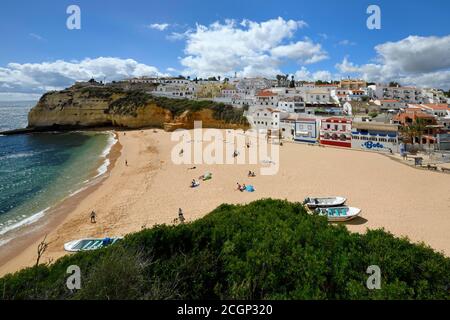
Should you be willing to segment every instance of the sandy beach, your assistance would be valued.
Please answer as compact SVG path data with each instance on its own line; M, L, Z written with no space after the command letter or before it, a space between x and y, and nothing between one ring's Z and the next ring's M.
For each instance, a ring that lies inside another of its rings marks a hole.
M0 276L35 263L37 246L46 233L50 244L43 261L53 261L64 254L63 243L85 237L121 236L158 224L170 224L177 216L178 208L182 207L186 219L190 221L200 218L222 203L247 203L258 199L271 197L293 201L301 201L308 196L342 195L348 199L347 204L362 209L362 217L346 224L352 232L365 232L367 228L384 228L398 236L406 236L415 242L423 242L450 257L450 175L437 172L418 170L380 154L291 143L286 143L280 148L279 173L272 176L260 176L258 165L175 165L171 159L171 152L176 142L171 142L171 133L151 129L122 132L118 132L118 142L111 153L112 165L101 182L70 199L59 208L58 219L38 232L32 232L27 241L12 245L9 254L0 253ZM208 171L213 173L213 179L202 183L198 188L189 188L190 181ZM236 182L254 185L256 192L250 193L236 191ZM90 223L89 215L93 209L97 214L97 224ZM249 170L255 171L258 175L253 178L246 177ZM188 170L193 166L197 169Z

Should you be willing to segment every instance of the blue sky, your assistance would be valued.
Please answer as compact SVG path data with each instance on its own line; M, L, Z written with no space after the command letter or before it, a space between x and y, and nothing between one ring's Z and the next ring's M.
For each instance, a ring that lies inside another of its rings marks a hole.
M262 75L268 76L279 71L310 79L322 77L326 80L347 76L373 77L375 81L387 81L397 77L404 82L420 85L450 87L449 63L443 55L450 53L450 24L448 16L450 1L437 0L417 1L314 0L258 1L253 0L201 1L166 0L162 1L105 1L95 0L83 1L43 0L39 1L7 0L0 4L1 47L0 54L0 97L13 93L39 93L49 89L64 86L71 81L92 75L112 79L149 72L206 76L212 73L227 75L233 70L244 76ZM81 30L67 30L66 25L66 8L73 3L81 8ZM376 3L381 9L381 30L370 30L366 27L367 7ZM265 37L266 31L268 40L246 45L255 33ZM273 24L280 33L270 34ZM115 58L107 61L97 61L101 57ZM405 56L404 61L397 61L397 55ZM242 21L250 21L254 25L246 24L240 25ZM199 32L198 25L205 26ZM271 35L277 39L270 42ZM90 63L82 62L90 58ZM176 32L178 39L173 39Z

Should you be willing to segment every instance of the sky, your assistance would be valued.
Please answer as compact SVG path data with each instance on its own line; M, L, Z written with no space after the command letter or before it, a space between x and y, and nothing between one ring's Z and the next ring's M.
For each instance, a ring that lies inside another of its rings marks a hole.
M68 87L74 82L92 78L109 81L138 76L184 75L193 77L228 76L252 77L259 76L273 78L278 74L292 74L299 80L337 80L348 77L361 78L375 82L397 81L404 85L412 85L450 89L450 0L370 0L316 0L312 1L296 0L273 1L239 0L215 1L209 0L149 0L145 1L67 0L2 0L0 6L0 100L22 100L39 97L43 92ZM77 5L80 10L80 29L69 29L66 24L73 11L66 13L69 5ZM373 14L366 11L371 4L380 8L380 29L369 29L366 22Z

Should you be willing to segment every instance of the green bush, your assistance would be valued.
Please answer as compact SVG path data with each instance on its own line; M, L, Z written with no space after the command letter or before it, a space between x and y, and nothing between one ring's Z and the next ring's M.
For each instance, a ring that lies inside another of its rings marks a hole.
M450 299L450 259L422 244L412 244L406 239L400 239L382 230L370 231L363 235L349 232L343 225L330 225L325 218L307 214L301 204L278 200L265 199L245 205L222 205L205 217L189 224L174 226L161 225L128 236L122 241L108 248L92 252L85 252L62 258L53 265L27 269L0 279L0 287L3 299L279 299ZM80 266L82 273L82 289L76 293L65 289L66 267L74 264ZM381 290L368 290L366 268L371 265L378 265L381 270Z

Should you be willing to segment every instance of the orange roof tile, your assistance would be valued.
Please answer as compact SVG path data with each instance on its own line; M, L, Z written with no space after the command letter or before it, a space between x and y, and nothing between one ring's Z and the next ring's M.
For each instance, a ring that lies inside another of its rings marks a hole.
M449 110L450 106L447 104L422 104L425 106L434 110Z
M259 97L266 97L277 96L277 94L269 91L261 91L256 95Z

